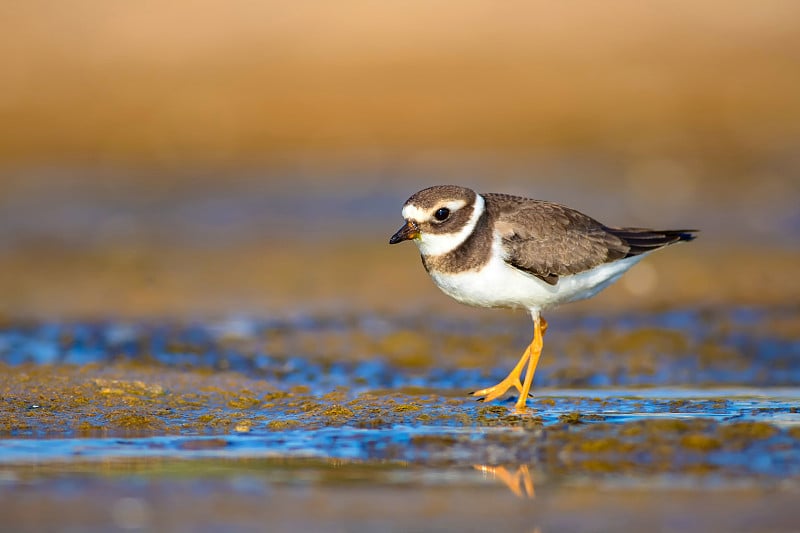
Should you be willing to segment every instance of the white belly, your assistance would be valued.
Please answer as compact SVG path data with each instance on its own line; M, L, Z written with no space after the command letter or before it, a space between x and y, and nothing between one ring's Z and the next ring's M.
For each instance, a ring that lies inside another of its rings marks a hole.
M484 307L500 307L521 308L536 311L552 306L591 297L614 282L626 271L647 254L642 254L611 263L607 263L578 274L561 277L556 285L550 285L536 277L514 268L495 255L488 265L481 270L450 274L431 272L431 276L436 284L444 293L465 304Z

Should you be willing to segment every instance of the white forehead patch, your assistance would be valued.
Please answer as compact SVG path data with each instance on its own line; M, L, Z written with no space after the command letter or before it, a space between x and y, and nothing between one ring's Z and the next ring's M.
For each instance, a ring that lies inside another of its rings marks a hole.
M416 206L410 204L405 206L402 210L402 215L404 219L409 220L421 221L426 219L428 215L424 210L420 209Z
M476 195L473 212L465 225L455 233L441 234L422 233L417 241L421 253L426 256L436 256L445 254L455 249L463 243L471 234L485 209L485 202L482 196ZM462 201L457 201L445 205L452 210L458 209L450 206L457 203L461 204L459 208L466 204Z

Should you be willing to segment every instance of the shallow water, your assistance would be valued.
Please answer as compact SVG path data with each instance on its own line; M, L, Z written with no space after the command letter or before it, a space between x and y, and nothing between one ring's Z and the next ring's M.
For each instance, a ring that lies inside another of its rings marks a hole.
M776 480L800 476L800 389L750 389L662 390L609 389L605 390L542 391L531 404L536 414L527 418L507 413L506 407L464 405L450 401L446 416L427 399L419 404L414 396L403 396L400 412L412 411L412 417L394 415L394 420L386 420L392 408L385 408L382 419L359 418L364 411L379 412L380 406L363 409L362 404L379 405L380 401L357 398L342 404L326 403L323 411L346 410L344 421L325 414L328 424L316 415L290 415L270 408L271 423L258 420L231 434L225 431L209 436L180 430L177 434L126 438L122 436L36 439L8 438L0 441L0 465L109 461L123 459L330 459L348 461L388 461L424 465L453 465L529 463L547 471L592 458L644 472L685 473L691 466L701 466L719 474L741 476L759 475ZM648 446L670 447L664 458L654 456ZM294 421L284 429L276 430L275 420ZM539 464L538 457L549 454L556 460ZM632 454L640 455L630 464Z
M785 502L800 495L800 340L797 307L688 310L584 317L561 316L552 321L528 414L513 413L514 396L486 405L465 394L502 378L515 361L529 327L525 316L490 316L482 320L360 314L199 322L7 323L0 333L0 437L0 510L15 530L62 530L48 512L83 507L72 523L80 530L159 528L259 530L255 517L272 508L276 529L327 529L323 518L351 530L455 528L490 527L497 508L522 514L505 523L510 529L616 529L614 513L603 510L633 496L642 500L641 508L626 511L631 525L654 519L670 530L678 522L659 511L683 501L684 530L737 529L749 518L775 530L792 531L800 513ZM188 516L174 522L159 494L177 492L169 505L189 508L201 501L226 508L216 518L198 522ZM395 514L353 513L357 500L380 506L390 496L398 497ZM432 501L427 520L414 513L420 491ZM35 493L48 513L24 512ZM722 512L715 508L743 498L751 503ZM323 507L308 515L297 510L312 501ZM579 510L567 515L549 512L573 506ZM536 501L535 506L520 507L512 501ZM454 513L466 504L471 513Z

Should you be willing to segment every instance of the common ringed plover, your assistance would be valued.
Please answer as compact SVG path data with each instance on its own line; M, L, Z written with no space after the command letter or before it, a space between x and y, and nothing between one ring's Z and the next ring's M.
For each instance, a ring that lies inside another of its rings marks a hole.
M402 213L405 223L389 240L390 245L413 239L420 250L423 266L442 291L459 302L482 307L525 308L531 315L534 326L533 339L507 377L496 385L470 393L487 401L496 400L514 386L519 392L515 410L524 411L548 324L540 315L543 310L561 304L591 297L617 280L625 272L651 252L671 244L694 239L697 230L657 230L628 227L609 227L576 210L551 202L495 193L478 194L469 188L451 185L442 185L424 189L411 196L403 206ZM524 383L519 378L527 363Z

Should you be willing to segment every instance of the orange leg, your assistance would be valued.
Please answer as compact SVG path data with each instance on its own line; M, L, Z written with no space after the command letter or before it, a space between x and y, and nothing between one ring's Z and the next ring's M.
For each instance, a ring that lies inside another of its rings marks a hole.
M543 337L547 327L546 321L540 317L534 318L534 334L533 339L529 347L530 354L530 359L528 364L524 383L518 400L515 407L515 411L519 413L525 411L527 398L531 387L534 375L541 353L543 345Z
M546 321L542 318L537 317L534 321L534 335L533 339L524 352L522 356L509 375L496 385L471 393L471 395L482 397L481 401L487 402L495 400L504 394L513 386L521 393L516 406L517 410L524 409L525 403L530 390L534 372L540 356L542 345L542 339L547 327ZM521 373L527 362L528 366L525 379L525 384L521 384L520 377Z

